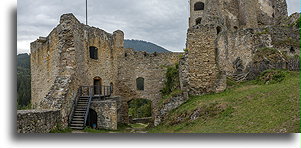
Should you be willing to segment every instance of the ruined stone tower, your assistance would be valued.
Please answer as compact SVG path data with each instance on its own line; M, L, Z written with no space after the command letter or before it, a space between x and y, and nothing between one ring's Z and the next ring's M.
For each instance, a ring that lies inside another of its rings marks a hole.
M227 27L228 29L235 30L239 28L256 28L260 26L272 25L276 25L280 23L280 21L287 17L288 14L287 9L287 4L285 0L190 0L190 8L189 29L198 24L214 24L223 25Z
M251 62L254 55L252 54L260 47L272 47L271 43L274 36L265 34L260 34L264 28L271 26L279 25L284 18L287 18L287 5L285 0L190 0L190 7L189 28L187 32L187 40L186 45L187 51L185 56L181 62L180 71L181 87L183 91L191 95L198 95L207 93L223 91L226 87L225 80L226 74L233 73L233 62L238 59L243 59L244 63L242 64L245 66ZM232 39L238 37L244 39L238 43L243 43L240 48L245 50L239 50L237 44L235 47L229 48L230 45L236 44L238 38L235 40ZM255 34L255 28L259 33Z

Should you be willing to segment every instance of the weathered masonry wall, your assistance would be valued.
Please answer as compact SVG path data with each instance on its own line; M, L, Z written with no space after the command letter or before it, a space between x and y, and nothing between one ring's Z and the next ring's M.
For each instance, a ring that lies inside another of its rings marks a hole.
M63 127L66 127L68 122L68 118L71 111L73 101L76 96L79 86L86 85L93 85L94 77L100 77L102 80L102 85L110 86L110 84L116 84L117 73L118 57L122 53L124 36L122 31L116 31L112 34L107 33L103 30L81 24L75 17L73 14L63 14L60 19L60 24L50 33L48 37L39 39L31 44L32 58L32 90L34 107L40 109L61 109L62 123ZM89 49L90 46L94 46L98 48L98 59L91 59Z
M125 49L124 56L120 61L119 65L117 93L129 102L131 99L140 98L148 99L155 102L161 97L160 90L162 90L166 72L167 66L175 65L179 60L181 53L154 53L150 54L145 52L137 52L130 49ZM137 90L136 83L136 79L140 77L144 78L144 90Z
M225 27L229 30L234 30L241 28L255 28L259 26L278 25L288 14L287 9L287 5L285 0L190 0L190 8L189 29L196 25L196 20L201 18L201 25L209 24L213 24L220 25ZM194 11L194 5L199 2L203 2L205 6L203 10Z
M218 50L216 47L215 42L218 33L215 25L200 25L198 29L189 29L187 37L187 45L188 53L186 57L185 63L180 65L182 71L180 72L181 77L181 81L185 81L184 86L182 82L181 86L183 91L187 92L191 95L199 95L207 93L223 91L226 87L225 80L225 75L221 70L218 64L218 60L219 56Z
M119 55L123 53L123 46L124 36L122 31L115 31L112 35L100 29L92 27L84 26L83 24L79 24L79 25L76 29L75 44L76 42L76 57L77 65L76 72L74 76L77 80L77 85L94 85L92 80L96 77L101 78L101 84L103 85L110 86L111 82L113 85L116 83L116 79L117 67ZM90 58L90 52L88 48L92 46L98 48L97 52L98 58L94 59Z
M145 52L137 52L130 49L125 49L124 57L120 59L118 75L118 79L117 83L118 85L115 91L117 95L122 96L124 106L126 106L128 101L141 98L144 99L152 100L153 116L157 107L156 105L161 97L161 93L160 90L162 90L164 84L166 71L168 66L175 65L179 60L181 53L154 53L150 54ZM138 90L136 84L136 79L140 77L144 79L144 90ZM127 107L124 107L125 110L123 112L127 113Z
M41 38L31 44L31 91L32 101L31 101L34 107L37 107L42 98L46 96L55 80L55 79L59 72L59 54L58 50L56 50L58 47L58 32L56 28L50 33L50 35L46 38Z
M296 56L300 54L299 41L300 39L299 30L295 29L291 27L280 27L272 26L274 27L269 27L253 29L242 29L235 32L226 31L221 33L217 40L217 47L219 51L220 56L218 61L220 66L227 74L227 75L231 76L237 71L235 63L239 58L241 61L241 65L242 71L245 71L250 64L254 61L256 51L266 47L270 48L274 48L280 51L285 55L292 57ZM295 49L292 52L291 49Z
M117 130L118 119L117 114L118 106L116 101L112 100L107 100L105 101L92 101L91 104L90 108L94 110L97 114L97 128L103 129L116 130Z
M48 133L53 129L57 128L58 125L60 125L60 120L61 122L60 115L60 111L58 110L21 110L17 111L17 132L20 133Z

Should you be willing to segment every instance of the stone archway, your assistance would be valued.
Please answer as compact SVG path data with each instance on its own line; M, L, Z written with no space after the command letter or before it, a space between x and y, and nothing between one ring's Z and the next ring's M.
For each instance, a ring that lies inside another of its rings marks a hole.
M152 120L153 114L152 101L148 99L138 98L136 99L132 99L127 102L128 110L128 115L130 124L131 123L150 123Z
M89 111L87 119L86 126L93 128L97 128L97 121L98 117L96 111L92 109L89 109Z

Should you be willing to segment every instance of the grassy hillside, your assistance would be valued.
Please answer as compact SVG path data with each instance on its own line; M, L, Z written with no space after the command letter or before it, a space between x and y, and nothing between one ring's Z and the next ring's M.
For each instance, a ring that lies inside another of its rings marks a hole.
M287 72L283 81L282 81L283 77L276 76L274 81L270 81L275 84L260 84L255 81L246 82L241 84L230 83L233 87L222 93L193 97L187 102L178 108L172 111L164 122L159 126L149 130L149 132L156 133L273 133L300 132L299 97L299 73L293 72ZM264 83L269 83L269 81L265 81Z

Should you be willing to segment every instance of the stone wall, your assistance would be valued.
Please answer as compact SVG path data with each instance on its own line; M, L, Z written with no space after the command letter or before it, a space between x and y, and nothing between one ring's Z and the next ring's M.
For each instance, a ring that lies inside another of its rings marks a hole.
M117 65L118 63L117 56L122 53L123 41L123 33L120 31L115 31L113 35L99 29L82 24L77 20L73 14L63 14L60 19L60 24L50 33L48 37L39 39L31 44L31 48L32 54L31 58L32 64L32 91L34 107L40 109L61 109L62 123L63 127L67 127L68 119L72 107L72 103L76 96L79 86L86 85L93 85L93 78L98 76L98 77L102 78L102 85L106 85L108 86L116 81ZM96 46L98 49L98 60L90 59L89 46Z
M55 79L59 72L59 54L58 50L56 50L58 47L58 30L55 28L50 34L47 38L39 37L41 38L35 41L36 42L31 43L31 88L32 86L31 93L32 98L31 102L34 107L37 107L42 98L46 96L50 90L51 87L55 80Z
M257 28L258 26L262 26L275 25L280 23L288 14L287 9L287 5L285 0L226 0L190 0L190 8L189 29L196 25L196 19L202 18L202 25L209 24L213 24L217 25L224 26L229 30L234 30L241 28ZM201 11L194 11L194 4L198 2L204 2L205 5L205 9Z
M154 123L155 126L159 125L160 123L164 121L165 117L168 116L168 113L173 110L177 108L187 101L188 97L186 97L182 94L178 95L169 99L169 100L163 103L162 107L160 107L159 113L157 118L156 119Z
M220 69L218 61L219 55L218 51L215 44L215 41L218 35L217 26L213 25L199 25L198 28L189 28L187 35L187 48L188 52L186 62L188 67L179 69L183 70L187 70L185 72L187 77L186 80L182 80L186 78L181 78L182 81L185 81L188 86L183 86L182 82L182 90L187 91L191 95L199 95L207 93L218 92L225 90L225 80L224 73ZM183 90L186 88L188 90ZM184 75L180 74L182 76Z
M104 129L113 130L117 130L118 121L117 114L118 106L116 101L112 100L106 100L104 101L92 101L91 104L90 108L94 110L97 114L97 128Z
M217 48L219 52L220 57L219 58L219 64L227 74L229 76L231 76L237 72L237 68L235 64L238 59L241 60L241 67L242 71L245 71L249 65L253 63L255 56L256 51L265 48L272 48L276 49L280 51L285 55L289 57L293 57L300 54L299 43L300 36L298 30L291 27L272 26L272 27L259 28L255 29L240 29L235 32L229 31L225 31L221 33L217 40ZM294 51L289 51L294 48Z
M158 102L161 97L161 91L163 87L165 79L166 69L167 71L167 66L174 65L179 62L179 58L182 53L152 53L152 54L144 52L137 52L130 49L125 49L124 57L120 59L117 83L118 85L115 90L117 95L121 96L124 99L123 104L126 105L130 100L135 99L147 99L152 101L153 115L155 114L156 107ZM138 90L136 84L136 79L140 77L144 78L144 90ZM127 109L123 111L127 113Z
M48 133L53 129L57 128L58 125L60 125L60 120L61 122L60 115L60 111L58 110L18 110L17 113L17 132L20 133Z

